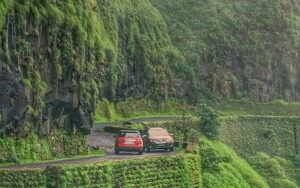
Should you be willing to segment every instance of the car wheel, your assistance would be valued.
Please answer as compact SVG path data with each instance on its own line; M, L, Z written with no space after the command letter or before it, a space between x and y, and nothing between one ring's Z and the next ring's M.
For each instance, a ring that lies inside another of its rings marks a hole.
M149 147L145 147L144 151L146 152L150 152L150 148Z
M174 150L174 147L170 147L169 150L171 152L175 151Z

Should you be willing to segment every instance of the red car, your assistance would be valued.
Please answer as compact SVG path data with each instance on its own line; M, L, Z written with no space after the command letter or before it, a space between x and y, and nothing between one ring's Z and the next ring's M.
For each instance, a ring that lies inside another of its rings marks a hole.
M115 154L119 154L121 152L119 151L137 152L141 155L143 154L143 150L144 146L143 140L138 130L121 130L116 138L115 145Z

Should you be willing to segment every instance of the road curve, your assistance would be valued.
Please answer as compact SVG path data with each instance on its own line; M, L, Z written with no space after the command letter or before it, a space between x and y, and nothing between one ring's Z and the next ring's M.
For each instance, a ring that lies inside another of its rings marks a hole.
M176 153L174 152L156 152L154 153L144 153L143 155L139 155L132 153L123 154L119 155L109 155L102 157L90 157L78 159L63 160L59 161L54 161L42 163L35 163L18 165L1 168L0 169L1 170L16 170L45 169L49 166L66 165L70 165L85 164L101 162L106 161L117 160L115 161L122 160L126 160L131 159L129 160L137 159L154 158L152 157L169 156L176 155Z
M95 163L98 162L112 160L119 160L136 159L157 157L175 155L175 152L157 152L145 153L142 155L137 155L137 153L124 153L120 155L114 155L114 139L113 135L104 131L104 126L118 125L122 125L122 121L118 122L98 123L91 129L91 134L87 136L87 142L89 146L98 148L106 151L107 155L103 157L89 157L77 159L72 159L46 162L25 164L17 165L1 168L0 169L1 170L9 169L10 170L38 169L44 169L49 166L56 165L70 165ZM178 117L170 116L167 117L156 117L140 118L136 118L127 120L134 123L153 123L158 122L173 121Z

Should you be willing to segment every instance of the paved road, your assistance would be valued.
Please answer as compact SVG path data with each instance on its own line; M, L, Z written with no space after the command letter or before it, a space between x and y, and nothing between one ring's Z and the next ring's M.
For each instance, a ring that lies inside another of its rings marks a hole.
M87 142L89 146L104 149L109 155L113 155L114 151L114 140L115 140L112 134L105 132L104 131L104 127L107 126L122 125L122 121L118 122L100 123L99 123L94 126L91 131L91 133L87 138ZM172 121L176 119L178 117L151 117L147 118L139 118L128 120L129 122L136 123L143 123L141 122L152 123L159 122Z
M132 159L149 158L162 156L175 155L175 152L157 152L145 153L142 155L137 155L137 153L124 153L120 155L114 155L114 142L115 140L112 134L105 132L104 129L105 126L116 125L122 125L122 122L112 122L110 123L101 123L97 124L92 128L91 133L87 138L87 142L89 146L99 148L106 151L107 155L103 157L90 157L79 159L74 159L58 161L49 162L41 163L27 164L11 166L12 167L2 168L5 169L19 170L26 169L44 169L52 165L80 164L84 164L93 163L110 160L121 160ZM171 121L176 119L176 117L153 117L149 118L144 118L132 119L128 121L135 123L150 122L154 123L156 122Z
M45 169L49 166L64 165L70 165L85 164L94 163L111 160L124 160L131 159L129 160L135 159L150 158L164 156L169 156L176 155L176 153L174 152L156 152L154 153L144 153L143 155L139 155L132 153L123 154L119 155L109 155L102 157L89 157L81 159L73 159L67 160L57 161L42 163L37 163L18 165L12 166L5 168L0 168L0 170L6 170L4 169L15 170L41 169Z

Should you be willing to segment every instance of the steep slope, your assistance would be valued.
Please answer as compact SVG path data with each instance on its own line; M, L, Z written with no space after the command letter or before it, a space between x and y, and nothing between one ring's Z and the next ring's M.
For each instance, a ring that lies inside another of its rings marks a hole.
M295 168L291 162L287 160L283 159L279 157L271 157L264 153L257 153L256 156L250 156L248 160L252 167L264 177L268 180L268 184L272 187L278 187L285 188L283 187L292 188L298 188L296 179Z
M147 97L157 100L167 97L171 90L171 83L172 73L169 68L170 60L176 58L176 51L172 48L163 19L152 5L147 1L125 0L127 1L115 0L110 1L102 0L84 0L52 1L17 0L15 1L1 1L0 6L0 88L0 135L10 135L23 136L33 129L38 130L40 135L48 134L52 128L61 128L74 133L79 129L87 131L92 122L92 115L99 99L104 96L114 100L123 97L132 97L136 98Z
M229 148L225 145L218 142L206 141L200 144L200 151L201 157L197 154L180 154L176 156L161 157L114 161L107 161L91 164L81 164L66 166L55 166L49 167L43 170L34 169L16 170L0 170L0 186L7 187L33 186L46 187L71 187L94 186L106 188L107 187L153 187L157 186L164 187L200 187L211 188L228 187L239 187L244 188L248 187L267 188L269 187L265 179L250 167L248 163L239 157Z
M170 68L178 56L177 51L171 45L166 26L164 21L160 14L148 1L114 0L101 4L99 11L100 14L110 39L115 47L117 56L116 64L109 66L108 80L106 92L105 96L112 100L115 96L117 99L130 97L139 98L150 98L156 100L163 99L170 94L172 85L171 81L172 73Z
M197 99L194 94L198 93L200 96L219 98L240 98L244 97L259 101L268 101L276 98L280 98L288 100L300 100L299 52L300 48L300 37L299 33L300 25L300 2L297 0L264 0L266 1L256 0L252 1L242 0L235 1L229 0L152 0L153 4L158 8L163 15L167 23L170 36L173 43L183 52L188 64L192 67L189 73L190 87L190 99Z
M200 149L200 153L202 160L203 182L203 186L207 188L225 188L230 187L243 188L250 187L248 188L256 187L267 188L269 186L265 179L252 168L246 161L241 158L230 148L224 144L216 141L211 141L205 140L199 145Z

